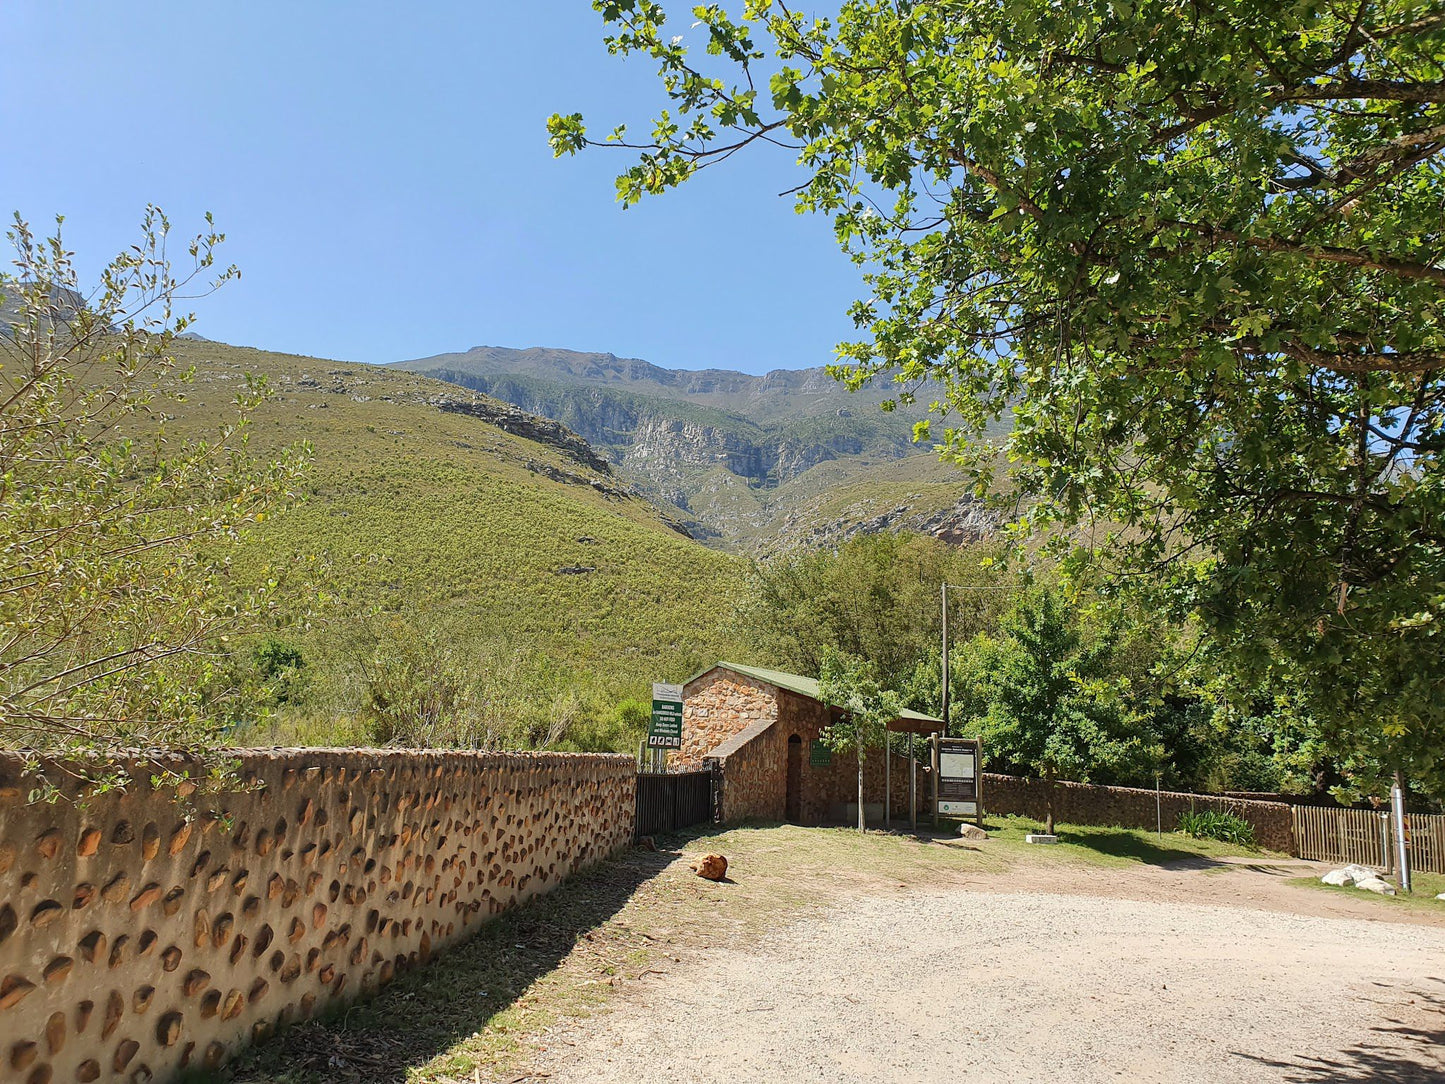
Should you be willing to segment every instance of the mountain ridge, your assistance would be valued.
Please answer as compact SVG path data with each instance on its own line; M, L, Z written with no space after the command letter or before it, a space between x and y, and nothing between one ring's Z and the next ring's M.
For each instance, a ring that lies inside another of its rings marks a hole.
M876 530L896 521L955 524L976 518L958 515L965 481L950 492L946 472L928 471L929 485L918 488L914 423L925 416L931 386L914 388L914 402L899 401L908 389L887 381L851 391L820 366L755 374L729 369L668 369L642 359L558 348L482 346L393 363L388 366L462 386L563 424L594 446L633 488L660 505L676 509L692 534L719 548L766 554L818 539L819 533L799 518L802 509L829 503L821 498L854 482L867 482L867 520ZM878 516L886 508L891 515L880 526ZM823 536L834 536L833 525L825 525ZM836 529L854 529L852 520Z

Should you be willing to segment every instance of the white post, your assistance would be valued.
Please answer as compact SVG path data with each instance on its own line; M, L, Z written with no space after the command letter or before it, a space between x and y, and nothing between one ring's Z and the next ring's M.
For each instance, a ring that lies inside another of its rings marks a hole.
M1400 888L1407 894L1411 892L1411 873L1407 842L1406 808L1402 774L1397 771L1391 793L1395 824L1395 839L1398 863Z

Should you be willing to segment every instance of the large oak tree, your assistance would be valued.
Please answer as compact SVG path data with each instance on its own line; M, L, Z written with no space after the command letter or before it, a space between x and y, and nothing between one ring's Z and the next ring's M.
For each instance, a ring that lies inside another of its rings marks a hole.
M625 203L665 190L751 145L783 144L797 153L799 210L827 214L864 275L868 296L853 308L862 338L839 348L843 380L896 379L900 399L941 378L934 438L967 459L988 422L1012 412L1012 482L1033 498L1027 518L1056 534L1166 605L1202 619L1217 657L1253 681L1297 687L1342 761L1361 777L1402 764L1445 785L1445 678L1439 630L1445 607L1441 474L1445 271L1445 9L1438 0L1103 0L1075 5L1029 0L844 0L834 16L810 18L782 3L753 0L732 16L717 4L694 8L675 35L662 5L646 0L597 0L612 52L655 60L668 106L641 139L622 127L596 142L631 147L636 159L617 180ZM552 117L548 128L558 154L595 142L579 113Z

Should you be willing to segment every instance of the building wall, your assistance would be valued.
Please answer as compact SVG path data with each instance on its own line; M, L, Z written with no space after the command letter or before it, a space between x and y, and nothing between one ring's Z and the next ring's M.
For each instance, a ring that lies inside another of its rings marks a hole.
M487 917L554 887L571 873L625 846L632 836L635 778L632 757L565 754L492 754L350 750L275 750L238 753L247 790L212 796L197 806L143 785L76 804L30 805L20 757L0 755L0 1046L0 1082L164 1080L183 1068L214 1068L241 1046L342 999L375 988L459 939Z
M786 817L788 739L795 734L800 738L799 822L810 825L842 821L845 806L857 801L857 763L855 754L833 754L827 767L811 765L811 747L830 723L830 713L823 704L787 690L769 687L776 704L777 722L725 756L717 758L723 770L723 821L732 824L745 819L782 820ZM870 750L864 764L864 805L884 803L884 761L882 748ZM904 820L908 817L908 782L907 761L899 757L892 765L893 791L891 797L893 815ZM927 814L930 793L926 773L920 770L917 797L919 817Z
M671 755L670 762L679 768L698 768L711 751L750 726L777 716L776 688L727 671L715 671L702 676L686 687L683 714L683 747Z
M1102 786L1057 781L1054 796L1055 815L1058 821L1076 824L1151 829L1156 827L1156 791L1146 789ZM1270 850L1291 853L1294 842L1290 808L1288 804L1163 791L1159 796L1162 825L1167 832L1177 826L1179 814L1192 808L1230 811L1253 825L1259 845ZM1046 814L1047 785L1043 780L985 773L983 777L983 800L987 814L1015 814L1043 821Z

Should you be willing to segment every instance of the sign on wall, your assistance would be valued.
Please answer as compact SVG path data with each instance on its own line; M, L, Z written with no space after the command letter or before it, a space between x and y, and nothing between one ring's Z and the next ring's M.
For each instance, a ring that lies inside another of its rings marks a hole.
M979 789L980 743L975 739L939 737L938 747L937 814L948 816L979 816L981 812Z
M815 768L826 768L832 765L832 751L821 739L813 739L810 744L809 761L809 766Z
M652 712L647 744L651 748L678 749L682 746L683 712L683 690L681 685L654 683L652 687Z

